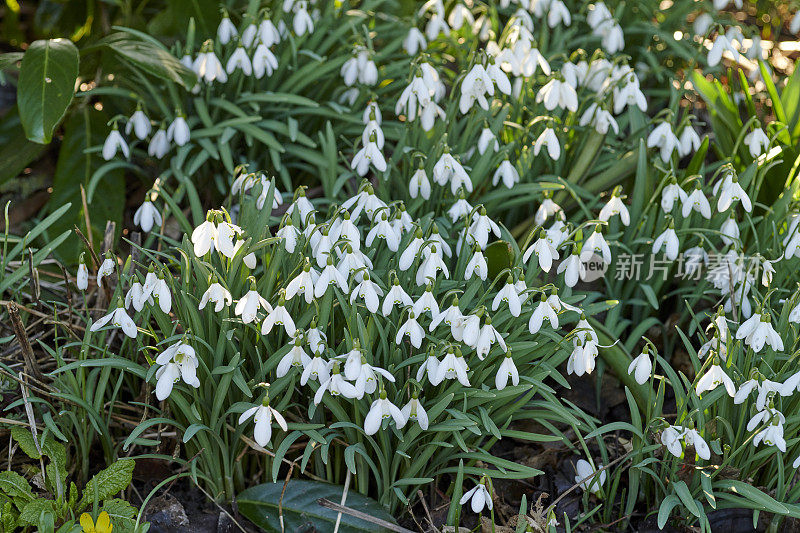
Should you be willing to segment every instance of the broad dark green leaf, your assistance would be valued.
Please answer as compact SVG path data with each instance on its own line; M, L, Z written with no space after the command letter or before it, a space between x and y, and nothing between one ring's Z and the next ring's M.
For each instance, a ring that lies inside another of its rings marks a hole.
M320 531L333 531L338 513L317 503L321 497L337 503L341 501L343 487L326 483L302 480L290 480L284 492L284 483L267 483L248 488L237 496L239 511L247 518L267 532L278 532L282 531L278 510L279 502L283 491L282 509L285 531L315 530ZM392 516L377 502L351 490L347 496L345 506L391 523L396 523ZM375 532L387 532L388 530L366 521L343 513L339 530L342 533Z
M78 73L79 53L74 44L67 39L35 40L25 53L21 65L17 93L18 106L24 129L29 140L45 145L51 141L53 131L62 119L72 99Z

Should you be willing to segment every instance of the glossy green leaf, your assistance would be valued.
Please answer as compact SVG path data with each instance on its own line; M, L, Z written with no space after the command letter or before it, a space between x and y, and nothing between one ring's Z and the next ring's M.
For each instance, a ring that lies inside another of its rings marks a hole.
M333 510L319 505L317 501L322 498L338 503L341 501L343 487L326 483L301 480L290 480L284 489L284 483L266 483L249 488L238 495L237 500L240 513L265 531L271 532L311 530L322 531L333 531L338 513ZM347 495L345 506L391 523L396 523L393 517L377 502L352 490ZM390 531L373 523L342 513L339 533L372 532L378 533ZM279 504L282 494L283 529L279 515Z
M78 73L79 55L78 50L73 43L65 39L35 40L25 53L21 65L17 93L19 112L27 138L35 143L46 144L51 141L53 132L62 119L72 99Z

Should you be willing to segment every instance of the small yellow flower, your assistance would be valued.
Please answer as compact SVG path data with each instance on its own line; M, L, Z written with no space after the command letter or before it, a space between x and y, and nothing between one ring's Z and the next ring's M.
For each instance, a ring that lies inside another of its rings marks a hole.
M102 511L99 515L95 524L90 513L83 513L80 518L80 523L83 528L83 533L111 533L114 525L111 523L109 515L106 511Z

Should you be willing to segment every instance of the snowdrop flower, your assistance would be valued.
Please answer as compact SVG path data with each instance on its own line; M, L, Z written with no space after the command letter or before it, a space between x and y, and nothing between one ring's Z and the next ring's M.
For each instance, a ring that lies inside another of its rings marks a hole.
M611 254L610 249L598 225L590 236L584 242L580 254L580 259L585 263L589 262L595 254L600 255L606 264L611 264Z
M459 105L462 114L466 114L473 106L477 102L481 108L488 111L489 105L485 95L494 96L494 85L485 68L479 63L476 63L462 81Z
M310 34L314 32L314 22L307 9L307 2L303 1L300 1L295 3L293 7L294 15L292 22L292 26L295 33L299 38L307 33Z
M372 313L376 313L380 302L379 297L383 296L383 291L378 285L371 281L368 274L365 274L362 280L352 291L350 297L351 306L355 302L356 298L361 297L364 301L366 308Z
M726 246L731 244L740 238L738 223L732 215L724 222L720 229L721 237L723 242Z
M762 271L762 275L761 282L763 286L767 287L771 284L774 272L776 271L772 265L778 260L771 261L764 259L761 264Z
M466 266L465 271L465 280L470 280L474 274L480 279L485 281L488 275L488 264L479 246L475 245L473 249L473 254Z
M392 402L388 400L385 390L381 390L379 398L374 400L364 421L364 430L367 435L374 435L380 428L383 419L392 418L395 422L397 429L402 429L406 423L406 419L400 410Z
M402 44L403 48L410 56L414 56L421 50L425 50L427 47L427 42L423 33L418 28L414 26L409 31Z
M251 288L237 303L234 310L236 316L241 316L243 323L247 324L254 321L259 308L264 308L267 313L272 313L272 306L255 290L255 279L250 277Z
M506 157L501 163L495 172L492 181L493 186L497 186L501 180L506 187L510 189L517 183L520 181L519 173Z
M420 162L420 166L413 174L409 183L409 193L412 199L420 196L426 200L430 198L431 192L431 186L424 168Z
M423 377L427 374L429 382L433 383L435 381L439 363L433 352L433 346L431 345L429 349L428 354L425 360L418 370L416 376L416 381L422 382Z
M139 103L136 110L128 120L125 130L126 135L130 135L132 130L138 139L143 140L150 134L152 128L150 121L144 113Z
M79 290L84 291L88 288L89 274L88 269L85 263L84 257L86 256L82 252L79 259L79 263L76 276L76 285Z
M249 57L246 52L244 47L240 44L229 59L226 65L226 70L228 74L232 74L235 70L240 69L244 75L249 76L251 75L253 71L252 64Z
M125 296L124 302L124 306L127 310L132 305L136 311L141 311L144 307L145 303L154 303L149 294L145 295L143 286L137 281L132 284Z
M377 136L373 133L370 138L369 142L363 145L361 149L355 155L351 164L351 168L357 172L360 176L364 176L368 172L370 164L379 172L384 172L387 167L385 159L376 142Z
M259 446L266 447L269 443L272 433L272 421L273 417L280 428L284 431L288 431L288 426L283 416L276 410L269 405L269 397L267 393L261 404L250 408L243 412L238 421L240 425L252 417L255 423L254 434L254 439Z
M436 246L427 246L422 250L423 260L418 269L416 275L416 281L418 286L422 286L431 281L435 281L439 271L442 271L445 278L449 278L449 271L440 254Z
M337 396L341 395L346 398L355 398L359 395L355 386L347 381L340 373L339 363L335 361L330 377L320 385L314 396L314 404L317 405L322 401L324 394L327 390L333 396Z
M559 325L559 321L556 309L548 301L543 294L539 303L532 313L528 326L531 334L537 333L541 328L544 319L548 319L552 328L557 331Z
M320 274L315 283L314 296L317 298L321 298L326 292L329 286L338 285L341 291L347 295L350 291L348 281L333 265L333 259L329 256L327 260L327 264Z
M101 287L101 281L103 277L109 276L114 273L115 264L115 260L111 258L108 254L103 261L98 269L97 276L97 283L98 287Z
M468 27L472 27L475 23L474 18L470 10L462 3L456 3L453 7L447 20L451 29L458 30L463 26L466 21Z
M459 307L458 298L456 297L450 307L440 313L434 317L428 329L432 332L442 323L443 323L451 327L451 331L456 330L460 330L461 324L463 317ZM460 338L455 339L460 341Z
M135 323L126 313L121 301L120 301L115 309L99 319L90 326L90 331L95 332L110 322L114 326L122 329L122 331L129 337L134 339L137 335L137 328Z
M418 397L417 393L415 392L409 402L400 410L407 424L410 421L416 421L422 430L427 430L429 426L429 421L427 413Z
M613 90L614 108L614 113L619 115L627 106L636 106L643 112L647 110L647 101L641 89L637 78L632 76L627 84L621 87L615 86Z
M661 442L667 449L670 453L676 457L681 457L683 450L681 442L684 430L679 426L669 426L662 431L660 438Z
M687 123L680 136L677 148L679 156L682 157L686 156L699 149L702 143L701 139L695 130L691 125L691 123Z
M692 279L700 279L701 269L708 263L709 259L708 255L701 246L698 246L687 249L683 254L684 260L684 277Z
M673 177L667 185L662 189L661 206L663 211L667 213L671 212L673 208L675 200L679 199L683 205L688 197L684 190L678 185L676 179Z
M107 161L111 160L116 154L119 149L127 160L130 155L129 147L120 133L115 123L113 128L110 132L103 145L102 152L103 158Z
M757 158L768 151L770 143L770 140L761 128L756 128L744 137L744 143L748 146L750 154L753 158Z
M796 34L800 33L800 12L798 10L792 18L789 25L789 29L792 34ZM800 465L796 460L794 467L796 468Z
M311 363L311 359L304 350L302 344L303 341L301 333L295 336L294 345L286 355L280 360L276 369L276 377L280 378L288 374L289 370L293 367L298 368L305 368L309 367Z
M492 310L495 311L498 309L501 302L505 302L508 306L512 316L517 317L521 315L521 301L519 296L513 283L513 278L509 276L505 285L497 294L493 300L492 305Z
M222 19L217 29L217 39L222 45L226 44L238 36L238 32L235 26L231 21L227 14L225 14Z
M547 152L552 161L556 161L560 158L561 152L561 148L557 137L553 129L548 126L537 138L534 144L533 151L534 155L538 155L543 146L547 148Z
M705 460L710 460L710 449L708 445L696 429L686 429L683 437L685 444L694 446L696 452L699 457Z
M413 312L409 312L407 320L398 330L395 339L396 344L401 344L404 336L408 336L412 345L416 348L420 348L424 335L425 337L424 331L417 321Z
M181 115L177 115L173 121L169 126L166 133L168 141L175 142L176 145L181 146L185 145L190 139L191 133L187 123L185 117Z
M700 187L700 183L695 181L695 187L691 194L682 199L682 208L681 213L684 218L688 218L693 210L699 212L705 219L710 219L711 215L711 208L707 198Z
M499 390L503 390L507 385L510 378L513 386L517 386L519 383L519 374L511 355L510 349L506 354L505 358L498 368L495 381L496 388Z
M728 51L733 57L734 61L738 61L739 57L739 53L725 34L718 34L708 54L707 59L709 67L716 66L720 61L723 55L723 52Z
M783 425L776 422L774 422L754 436L753 441L753 445L757 447L762 442L769 446L775 446L782 452L786 452L786 442L784 438L784 430Z
M257 80L266 76L270 77L278 67L277 57L269 50L268 45L262 42L257 46L253 55L252 64L252 71Z
M450 34L450 29L442 13L438 11L433 13L426 26L426 35L429 41L433 41L442 33L446 36Z
M608 9L604 2L600 1L589 5L589 7L586 20L590 27L595 28L604 22L612 18L612 14Z
M433 169L433 180L438 184L444 186L449 182L451 187L451 192L455 195L462 186L468 192L473 192L473 185L471 180L461 164L450 154L449 147L445 146L444 152L435 165Z
M169 314L171 307L171 296L168 284L161 274L157 276L148 274L148 278L151 280L149 284L147 279L143 289L142 300L147 300L152 295L156 302L158 302L160 308L165 314Z
M565 220L565 216L561 207L559 206L552 200L549 192L545 192L545 198L542 203L537 209L534 219L536 224L542 226L551 216L555 216L561 220Z
M718 364L714 364L698 381L695 390L698 396L707 391L712 391L718 386L722 384L725 388L729 396L733 398L735 395L735 387L731 379Z
M377 389L378 379L378 373L385 379L391 382L395 382L394 376L386 370L381 368L372 366L367 363L366 359L362 356L360 364L358 368L358 374L355 381L356 398L359 399L363 398L364 394L373 394Z
M159 401L164 401L170 394L176 381L182 379L186 384L198 389L201 383L195 374L199 364L195 351L191 346L181 341L174 344L169 347L157 357L155 363L162 366L156 372L157 383L156 388L156 396Z
M210 42L206 42L193 63L192 68L199 79L204 81L210 83L216 80L220 83L226 83L228 78L226 71L218 58L214 52Z
M293 224L291 217L287 217L284 224L276 233L276 238L282 239L286 251L291 254L295 251L298 239L301 233Z
M198 309L202 310L205 308L209 301L215 303L214 312L219 313L222 309L224 307L232 305L232 294L220 284L216 282L211 284L202 297Z
M695 35L703 37L707 35L708 31L714 23L714 19L710 14L706 13L700 13L695 19L693 23L693 30Z
M274 325L279 325L283 326L287 335L293 337L296 331L294 321L288 312L285 308L285 301L282 295L277 306L269 311L262 324L261 331L262 336L270 333Z
M744 322L737 331L736 338L742 340L752 348L754 352L759 353L766 343L776 352L783 351L784 347L783 342L779 334L772 328L770 320L770 315L767 311L761 314L756 313Z
M432 385L437 385L445 379L457 379L464 387L469 387L470 385L467 373L469 369L460 351L457 357L451 348L448 351L443 359L437 365L435 378L430 380Z
M610 54L614 54L622 50L625 45L623 30L619 24L612 20L607 20L594 29L593 33L601 38L602 48Z
M597 103L592 103L586 110L581 117L579 124L584 127L590 124L594 127L597 133L604 135L608 133L609 128L618 134L619 132L619 126L611 113L605 109L599 107Z
M536 98L537 103L543 102L546 109L551 111L558 107L574 112L578 110L578 104L577 95L574 88L568 83L559 79L553 78L538 91Z
M585 342L577 338L573 350L568 360L567 369L568 375L573 373L579 376L586 374L591 374L595 367L598 354L597 343L591 339Z
M301 385L305 386L309 380L315 380L322 384L330 378L330 373L331 363L326 361L321 357L320 352L315 352L314 356L308 364L303 370L300 381Z
M571 22L571 16L569 11L565 5L561 0L552 0L549 5L549 9L547 19L548 26L552 28L560 23L566 26L570 26Z
M161 158L168 152L170 146L166 130L162 127L160 127L151 139L148 148L148 155L152 157Z
M730 180L726 180L721 187L720 195L717 206L719 212L723 212L730 208L733 202L737 200L741 201L743 208L748 212L752 212L752 204L747 194L738 182L738 179L733 175Z
M312 268L310 262L307 261L301 273L290 281L286 288L285 297L287 299L291 299L298 294L302 294L307 304L310 304L313 300L314 296L315 272Z
M679 250L679 241L672 222L671 221L669 227L656 238L653 245L653 254L657 254L664 247L667 260L673 261L678 258Z
M489 510L493 509L492 497L484 482L486 478L484 477L480 483L465 493L458 503L463 506L466 502L471 500L471 508L474 513L480 513L486 506Z
M560 263L557 269L557 273L560 274L565 273L564 279L567 286L574 287L577 283L578 279L583 279L586 274L586 268L584 264L581 260L576 248L573 248L572 254L565 260Z
M660 151L660 156L663 162L668 162L671 158L672 152L678 148L679 141L673 132L671 126L668 122L661 122L649 135L647 139L647 148L657 147Z
M618 186L614 191L610 200L601 210L598 217L599 220L606 222L613 216L620 215L620 219L623 225L628 226L630 223L630 216L627 208L620 198L620 189Z
M477 340L474 346L477 355L480 360L483 360L490 350L492 345L496 342L501 349L505 352L507 352L507 346L502 336L492 325L491 319L487 314L484 325L481 329Z
M482 156L486 151L491 145L495 153L499 150L499 143L491 129L486 126L481 132L477 144L478 151Z
M649 355L647 346L646 345L641 354L634 359L630 364L628 368L628 374L634 374L636 382L640 384L643 384L649 380L652 372L653 365Z
M150 232L154 226L161 226L163 221L161 215L149 199L146 199L140 207L136 211L134 215L134 224L139 225L144 232Z
M401 309L408 306L412 306L413 304L411 297L407 294L400 284L399 280L395 278L392 288L389 290L383 303L381 310L384 316L389 316L392 310L395 306L399 306Z
M575 466L576 470L575 483L579 484L580 488L593 494L599 497L602 492L602 486L606 480L606 473L604 469L598 473L589 462L583 459L579 459ZM602 468L602 465L599 465L598 470Z
M388 248L393 252L398 252L400 239L389 221L385 212L381 214L381 220L372 227L366 238L365 242L367 246L372 246L373 243L376 237L382 239L386 242Z

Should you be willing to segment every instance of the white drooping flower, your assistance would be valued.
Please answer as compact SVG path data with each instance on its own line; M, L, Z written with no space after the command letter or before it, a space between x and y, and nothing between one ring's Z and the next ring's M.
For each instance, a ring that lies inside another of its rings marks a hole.
M618 124L611 113L605 109L601 107L596 103L592 103L584 112L579 122L580 126L584 127L591 124L598 133L604 135L611 129L617 134L619 133L619 128Z
M403 49L411 56L415 56L419 51L427 48L427 41L424 34L416 27L412 27L403 41Z
M467 373L469 369L465 360L460 351L457 356L452 349L448 349L448 351L443 359L436 365L435 374L434 379L429 378L432 385L437 385L445 379L457 379L464 387L469 387L470 384Z
M167 132L162 125L152 137L148 146L148 155L159 159L164 157L169 150L170 146L170 143L168 139Z
M116 123L103 144L102 153L103 158L107 161L111 160L116 154L119 149L127 160L130 155L129 146L118 130Z
M152 127L150 121L147 117L139 104L136 110L128 120L125 129L126 135L130 135L132 130L138 139L143 140L150 134Z
M646 383L650 378L652 372L653 366L651 359L646 346L641 354L634 359L630 364L628 368L628 374L634 374L635 380L640 384Z
M416 421L422 430L427 430L429 426L429 420L427 412L424 408L416 393L414 393L412 397L406 405L400 410L407 424L410 421Z
M705 219L710 219L711 215L711 208L707 198L700 187L700 183L696 181L694 190L688 195L683 198L681 213L684 218L688 218L693 210L699 212Z
M699 457L705 460L710 460L710 449L708 445L697 430L689 428L685 430L683 437L685 444L694 446L696 452Z
M459 102L459 107L462 114L466 114L474 105L477 102L482 109L488 111L489 107L487 96L494 96L494 85L485 68L480 63L476 63L464 78L461 85L461 94Z
M405 336L408 336L412 345L416 348L420 348L423 339L425 335L424 331L417 321L413 312L410 312L406 321L398 330L395 339L396 344L400 344Z
M536 102L539 103L543 102L546 109L552 111L557 107L571 111L576 112L578 108L578 103L577 94L573 86L566 82L555 78L553 78L539 90L536 96Z
M238 421L239 426L252 417L255 423L254 434L254 439L259 446L265 447L269 444L272 434L272 419L274 418L279 427L284 431L288 431L288 426L283 416L276 410L269 405L269 398L267 394L260 405L253 406L243 412Z
M502 390L507 386L509 378L513 386L517 386L519 383L519 374L512 357L510 350L506 355L503 361L498 368L495 381L495 385L498 390Z
M234 310L236 316L241 316L243 323L247 324L254 321L258 311L261 307L269 314L272 310L270 304L259 294L255 288L255 281L251 277L251 288L237 303Z
M339 363L335 361L330 377L325 381L321 383L314 396L314 404L317 405L322 401L325 391L329 392L333 396L342 396L346 398L358 398L358 393L354 385L345 380L345 378L340 372Z
M603 486L606 480L606 470L601 470L603 465L599 465L596 471L589 462L583 459L579 459L575 466L576 471L575 482L580 488L597 496L601 495Z
M542 147L546 147L548 155L553 161L557 161L560 157L561 153L561 148L557 137L553 129L548 126L537 138L534 144L533 151L534 155L538 155L542 148Z
M373 435L379 430L383 419L392 418L395 422L397 429L402 429L406 423L406 419L400 410L388 399L385 391L381 390L380 394L378 399L374 400L367 415L364 420L364 430L367 435Z
M261 335L268 335L275 325L279 325L284 327L286 333L289 337L293 337L296 331L296 327L293 319L285 307L285 301L282 295L277 306L270 310L262 323L261 330Z
M752 204L749 197L739 183L736 176L731 176L730 179L726 179L722 184L720 190L720 195L717 206L719 212L723 212L730 208L733 202L737 200L741 202L743 208L748 212L752 212Z
M302 332L297 332L293 345L289 352L281 358L276 369L276 377L280 378L288 374L289 370L293 367L298 368L308 368L311 363L311 359L303 348L303 339Z
M733 57L734 62L739 60L739 53L727 36L721 33L716 36L716 37L707 57L708 65L711 67L716 66L722 58L724 52L729 52Z
M178 146L182 146L189 142L191 135L189 127L184 116L178 114L167 129L166 135L168 141L173 142Z
M647 139L647 147L652 148L657 147L660 151L660 156L663 162L668 162L671 158L673 152L678 148L680 141L674 133L669 122L661 122L649 135Z
M97 282L98 287L101 287L101 282L103 277L109 276L114 273L115 265L115 260L110 257L111 256L106 256L98 269L96 282Z
M226 73L231 74L237 70L241 70L245 76L250 76L253 71L252 63L244 47L240 44L228 60L226 66Z
M670 213L672 210L676 200L680 200L682 205L684 205L688 196L673 177L667 185L662 189L661 204L662 210L666 213Z
M209 302L215 303L214 311L218 313L225 307L232 305L232 294L220 284L216 282L211 284L202 297L198 309L203 310Z
M192 65L193 70L199 79L209 83L216 81L220 83L226 83L228 78L226 71L210 45L210 43L207 43L195 59Z
M715 364L699 379L694 390L698 396L705 392L714 390L717 386L722 385L724 386L729 396L733 398L735 395L735 387L732 380L718 364Z
M138 332L136 324L126 312L120 301L120 304L115 309L99 319L92 324L90 331L95 332L110 322L113 326L120 328L129 338L135 338Z
M222 45L226 44L238 36L238 32L235 26L226 13L222 19L217 29L217 39Z
M612 216L619 215L620 219L623 225L628 226L630 223L630 216L627 208L620 197L619 190L615 190L611 198L604 206L601 210L598 216L598 219L605 222L609 221Z
M435 183L444 186L450 182L451 192L455 195L462 186L468 192L473 192L473 185L470 178L461 164L449 153L449 148L445 147L445 149L441 156L434 166L433 171L433 179Z
M491 494L484 483L484 479L466 493L465 492L458 503L463 506L466 502L471 500L471 508L474 513L480 513L486 506L489 510L493 510L493 503Z
M657 254L663 247L665 250L665 255L668 260L673 261L677 258L680 250L679 246L680 246L678 238L672 223L670 223L669 227L656 238L653 244L653 254Z
M88 288L89 274L84 258L83 252L80 257L76 277L76 285L79 290L84 291Z
M155 363L162 366L156 372L156 396L159 401L165 400L171 393L175 382L182 379L186 384L199 389L200 382L196 374L199 363L194 348L184 342L180 341L170 346L157 357Z
M154 226L161 226L163 221L161 215L153 204L149 199L146 199L134 214L134 224L139 225L144 232L150 232Z
M681 426L669 426L662 431L660 438L661 442L667 449L670 453L676 457L681 457L683 450L681 442L684 430Z
M755 313L741 325L737 331L736 338L742 340L752 348L754 352L758 353L762 350L765 344L769 345L776 352L783 351L784 345L780 336L774 329L771 324L771 318L769 312L765 312L761 314Z

